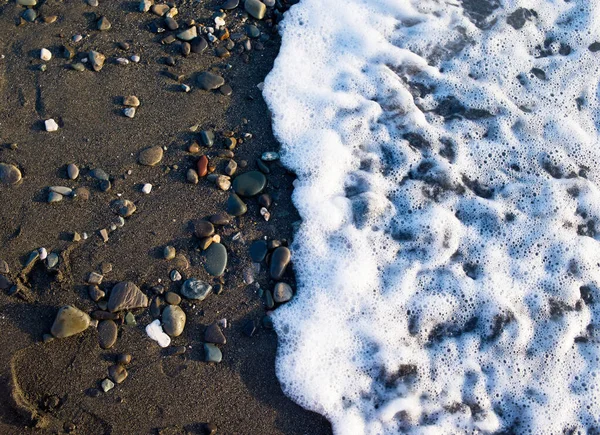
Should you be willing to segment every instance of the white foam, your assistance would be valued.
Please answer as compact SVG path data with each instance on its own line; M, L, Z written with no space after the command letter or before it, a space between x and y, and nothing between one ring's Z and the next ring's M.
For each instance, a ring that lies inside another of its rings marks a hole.
M600 430L600 357L598 331L600 317L600 204L599 75L600 55L587 47L600 39L600 2L549 0L464 1L402 0L303 0L288 11L282 25L282 48L272 71L265 81L264 94L274 116L274 132L282 144L282 161L299 175L293 197L303 221L292 248L299 286L295 300L275 312L273 320L280 339L276 370L285 392L302 406L327 416L338 434L415 432L422 433L506 432L539 434ZM518 8L526 23L518 30L506 21ZM492 8L483 15L471 6Z

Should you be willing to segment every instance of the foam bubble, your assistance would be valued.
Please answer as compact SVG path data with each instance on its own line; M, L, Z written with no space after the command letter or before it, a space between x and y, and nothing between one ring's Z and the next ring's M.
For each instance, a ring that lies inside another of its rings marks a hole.
M276 371L286 394L305 407L325 415L339 434L506 432L529 433L595 432L600 430L599 332L600 308L600 180L599 101L600 53L589 47L600 39L600 2L532 0L439 2L431 0L303 0L288 11L282 25L282 48L272 71L265 81L264 94L273 114L273 128L282 145L282 161L299 175L293 199L303 220L292 248L299 286L296 298L272 316L280 339Z

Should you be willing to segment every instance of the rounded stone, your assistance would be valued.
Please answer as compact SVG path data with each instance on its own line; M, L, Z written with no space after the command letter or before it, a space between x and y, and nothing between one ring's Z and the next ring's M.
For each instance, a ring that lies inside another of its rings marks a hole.
M248 197L256 195L262 191L266 185L266 179L265 175L261 172L257 171L251 171L240 175L235 178L233 182L233 188L236 193L241 196Z
M291 254L290 250L286 247L281 246L281 247L276 248L271 257L270 272L271 278L277 280L281 279L291 259Z
M163 310L162 317L162 323L163 329L169 336L174 337L180 336L184 329L186 321L186 316L184 311L177 305L169 305Z
M114 383L119 384L123 382L127 377L128 375L127 371L124 366L120 365L121 364L117 364L112 366L108 369L109 376L112 380Z
M267 9L265 4L258 0L245 0L244 6L246 11L255 18L259 20L263 19L266 13Z
M198 175L199 177L203 177L207 175L208 171L208 162L209 164L208 158L204 155L203 154L198 161L197 166Z
M64 306L59 311L51 328L51 334L57 338L65 338L79 333L87 329L90 324L90 319L89 315L78 309L72 306Z
M268 252L267 243L265 240L257 240L250 245L249 252L250 256L253 262L258 263L262 262L266 256L267 252Z
M88 54L89 59L92 66L93 70L97 72L101 70L103 67L106 57L101 53L92 50Z
M197 37L192 40L190 44L191 52L198 54L199 54L205 51L208 46L208 45L207 41L203 38L201 37Z
M241 216L247 212L247 208L246 204L242 201L240 197L233 192L228 199L226 209L227 213L233 216L237 217Z
M104 320L99 322L98 327L98 336L99 344L102 349L110 349L115 343L117 339L118 331L117 324L112 320Z
M176 249L172 246L166 246L163 250L163 258L167 260L172 260L176 255Z
M220 243L213 243L206 249L205 253L206 259L205 264L205 268L207 272L212 276L220 276L224 273L227 263L227 252L225 246Z
M210 293L212 289L211 285L203 281L199 280L195 278L190 278L184 282L180 292L182 296L188 299L201 301L205 299Z
M204 220L199 220L194 223L194 232L197 238L202 238L209 237L214 234L214 227L212 223L208 221Z
M283 303L287 302L292 299L293 295L293 291L291 287L286 283L280 282L275 285L273 292L273 297L276 303Z
M77 166L74 164L72 163L67 166L67 174L69 179L74 180L78 178L79 174L79 170Z
M10 164L0 163L0 183L7 184L16 184L21 180L22 176L20 170L15 166Z
M154 146L145 149L141 151L138 158L138 162L142 165L147 166L154 166L162 160L163 156L163 151L162 147L158 146Z
M197 79L197 83L199 87L205 90L212 90L217 89L225 83L224 79L220 76L217 75L210 72L203 72L198 75Z
M168 304L173 305L179 305L181 302L181 298L177 293L173 292L167 292L165 295L165 299Z
M205 361L208 362L216 363L220 363L222 360L222 353L220 349L215 345L207 343L205 343L204 346Z

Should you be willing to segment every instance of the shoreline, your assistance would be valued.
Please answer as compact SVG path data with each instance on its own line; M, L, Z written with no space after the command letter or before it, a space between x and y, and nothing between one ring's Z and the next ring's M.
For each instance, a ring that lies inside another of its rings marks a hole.
M166 292L179 293L183 280L194 277L220 285L219 279L208 276L192 222L224 211L229 194L202 177L196 185L187 182L187 170L194 169L201 154L207 154L217 173L223 174L230 158L223 157L229 130L238 141L233 151L238 174L259 169L255 161L263 152L278 150L258 84L262 82L277 54L279 39L265 20L248 19L267 38L249 38L244 34L226 59L215 56L214 48L224 46L228 39L183 57L181 43L162 44L163 39L184 29L189 18L208 26L219 1L201 5L181 4L175 18L182 29L153 33L149 29L164 22L164 17L137 11L138 2L101 2L97 8L81 0L67 4L47 1L36 8L36 21L14 26L25 9L11 1L0 3L0 93L5 103L0 108L0 162L18 166L24 178L17 186L0 185L0 258L9 264L8 279L21 282L28 288L17 294L0 293L2 338L0 432L16 433L43 421L47 433L209 433L211 423L217 426L217 433L331 433L330 424L322 417L303 409L284 396L275 375L276 334L261 326L251 338L243 333L248 320L261 321L267 310L255 284L246 284L243 277L252 263L248 251L252 242L261 238L291 240L296 213L290 200L293 176L277 162L271 163L266 190L272 197L269 222L263 219L256 197L246 200L248 213L215 230L229 254L221 295L212 294L200 303L183 299L180 305L188 317L182 334L165 350L147 337L144 327L153 321L152 300L158 296L164 309ZM136 325L127 325L124 316L117 318L118 337L111 349L101 350L94 326L74 336L43 342L61 305L72 305L89 314L99 308L89 295L87 280L91 271L104 276L99 288L108 293L120 281L133 281L149 299L150 308L132 309ZM228 320L222 363L214 364L204 362L203 337L207 326L224 318ZM104 394L100 385L118 354L132 354L125 380ZM59 254L58 272L50 271L40 262L21 274L29 253L42 247ZM205 70L221 75L233 90L233 95L199 89L197 76ZM49 185L88 189L89 197L65 198L57 203L47 203ZM135 203L137 212L125 219L125 226L110 230L117 217L109 205L120 198ZM106 61L101 71L71 69L93 49L105 55ZM164 148L161 161L152 168L138 164L140 150L157 145ZM231 34L256 31L244 26L242 5L224 17ZM132 119L124 115L122 97L135 94L141 103ZM262 289L272 290L274 284L264 263L256 279ZM103 191L102 183L89 174L98 167L110 175L110 190ZM211 149L201 145L200 130L215 131L216 140ZM186 258L168 261L162 258L164 247L170 245ZM81 172L76 180L68 180L65 167L76 162ZM58 131L45 131L43 121L50 118L57 120ZM100 17L107 17L112 27L105 31L96 30ZM47 63L39 59L39 49L46 48L54 55ZM73 60L61 57L63 44L75 52ZM140 63L119 64L118 58L129 58L140 55ZM175 283L169 278L175 268L183 277ZM294 284L293 273L288 269L283 281ZM200 143L200 152L188 152L193 141ZM15 391L22 402L16 407L10 403ZM145 183L153 184L149 195L140 191ZM73 232L90 237L74 243ZM249 39L253 48L236 51ZM75 44L71 38L79 33L84 37ZM162 294L153 289L160 283L165 287ZM98 232L107 228L108 241ZM89 394L92 389L100 390L97 398ZM190 86L191 92L184 92L181 83ZM43 20L57 16L51 24Z

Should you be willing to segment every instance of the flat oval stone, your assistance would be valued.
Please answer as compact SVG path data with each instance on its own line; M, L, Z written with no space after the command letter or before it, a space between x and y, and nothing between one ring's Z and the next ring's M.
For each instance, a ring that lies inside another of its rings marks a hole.
M266 241L262 240L258 240L253 242L249 249L249 253L251 258L253 262L258 263L262 262L266 255L268 250Z
M0 183L7 184L16 184L21 180L22 176L20 170L15 166L10 164L0 163Z
M90 176L98 180L104 181L108 181L109 177L107 173L103 170L99 168L94 169L90 171Z
M220 8L226 10L231 10L237 8L239 4L239 0L226 0L221 6Z
M79 170L77 166L74 164L72 163L67 166L67 172L69 179L74 180L78 178L79 174Z
M276 303L283 303L287 302L292 299L293 295L293 291L291 287L286 283L280 282L275 285L273 292L273 297Z
M205 238L214 235L214 227L212 223L208 221L204 220L199 220L194 223L194 231L195 235L199 238Z
M199 177L203 177L207 175L208 171L208 158L204 155L203 154L198 161L197 165L198 175Z
M240 175L235 178L233 182L233 188L236 193L241 196L248 197L254 196L261 192L264 188L266 184L266 178L264 174L258 171L251 171Z
M229 216L225 213L218 213L209 217L210 221L215 225L225 225L229 224L231 220Z
M207 272L212 276L220 276L224 273L227 263L227 252L225 246L220 243L213 243L206 249L205 253L206 259L205 264L205 268Z
M208 45L207 41L202 37L198 37L194 38L190 43L191 47L191 52L198 54L202 53L203 52L207 49Z
M224 79L220 76L217 75L210 72L203 72L198 75L197 79L197 83L199 87L205 90L212 90L217 89L225 83Z
M228 199L226 209L227 213L233 216L241 216L247 212L247 207L245 203L241 200L239 196L234 193L232 193Z
M107 308L112 313L123 310L128 310L138 308L144 308L148 306L148 298L133 282L118 282L113 288L110 295Z
M154 146L145 149L141 151L138 158L138 162L142 165L149 166L154 166L162 160L163 156L163 151L162 147L158 146Z
M116 342L118 333L118 329L116 323L112 320L104 320L99 322L98 327L98 336L99 344L102 349L108 349L112 347Z
M162 323L163 329L169 336L174 337L180 336L184 329L186 321L186 317L185 313L179 306L175 305L169 305L163 310L162 317Z
M218 347L212 344L206 343L205 342L204 347L205 361L207 362L220 363L222 360L222 353Z
M78 309L72 306L64 306L58 312L51 329L51 334L57 338L65 338L79 333L85 330L89 327L90 321L89 315Z
M270 272L271 278L277 280L281 279L291 258L291 254L290 250L286 247L281 246L281 247L276 248L271 257Z
M167 292L165 295L165 299L168 304L173 305L179 305L181 302L181 298L177 293L173 292Z
M250 15L259 20L263 19L266 13L267 8L265 4L258 0L245 0L245 9Z
M196 300L201 301L205 299L212 290L212 286L209 284L195 278L190 278L184 282L180 292L182 296L188 299Z

